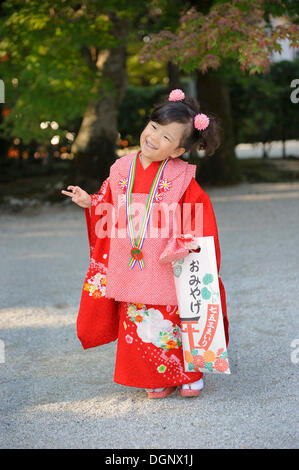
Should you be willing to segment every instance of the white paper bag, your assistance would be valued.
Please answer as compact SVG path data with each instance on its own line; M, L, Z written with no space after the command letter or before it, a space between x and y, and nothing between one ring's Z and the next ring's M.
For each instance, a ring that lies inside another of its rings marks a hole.
M178 308L182 326L182 341L185 371L190 372L195 371L230 374L226 345L221 304L214 240L213 236L195 238L200 248L200 252L190 252L188 256L172 263L178 304Z

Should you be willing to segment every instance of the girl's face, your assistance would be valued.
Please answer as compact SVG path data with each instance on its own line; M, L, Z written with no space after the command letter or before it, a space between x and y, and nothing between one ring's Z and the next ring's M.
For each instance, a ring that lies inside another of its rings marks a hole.
M185 130L185 125L180 123L174 122L164 125L159 124L154 121L149 121L149 122L141 134L140 139L140 146L143 158L149 162L156 161L161 161L169 157L172 158L176 158L185 152L185 148L178 146Z

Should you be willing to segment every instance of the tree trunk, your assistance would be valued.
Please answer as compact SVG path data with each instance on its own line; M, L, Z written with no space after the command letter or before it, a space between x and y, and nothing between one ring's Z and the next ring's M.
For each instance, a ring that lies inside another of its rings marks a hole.
M222 143L218 150L211 156L206 156L200 160L197 180L201 183L218 185L225 184L233 184L237 183L241 180L240 165L235 153L235 144L230 101L229 89L221 72L221 67L216 71L210 71L205 74L197 71L197 95L201 108L202 112L209 112L213 113L220 119L220 123L223 130L222 137Z
M115 12L111 12L109 15L114 24L114 29L113 33L116 39L120 41L117 46L99 53L97 61L97 67L101 68L102 74L101 83L99 91L100 99L96 102L89 104L84 114L80 129L76 139L72 145L71 150L74 155L74 162L77 170L76 175L76 180L77 184L86 184L90 178L97 178L97 186L107 178L109 174L109 168L116 158L115 150L115 146L118 134L117 127L117 116L119 104L123 98L128 82L126 70L126 43L128 27L126 21L118 18Z
M263 154L262 158L265 160L269 158L268 151L266 146L266 142L261 143L263 144Z
M28 162L31 167L34 165L35 161L34 157L34 153L36 152L38 144L37 143L35 139L31 139L27 147L28 155Z
M43 159L43 163L45 174L52 174L54 162L54 153L56 149L57 151L59 147L58 145L54 146L51 144L46 144L46 147L48 155Z
M282 158L285 159L286 157L286 141L284 140L282 140Z
M168 85L168 92L169 92L174 89L181 88L180 74L180 70L178 66L171 61L170 60L167 64L167 72L169 80Z

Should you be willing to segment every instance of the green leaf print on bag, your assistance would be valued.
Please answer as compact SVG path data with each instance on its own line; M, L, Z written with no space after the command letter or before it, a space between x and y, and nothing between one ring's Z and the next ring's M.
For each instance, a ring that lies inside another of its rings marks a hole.
M182 267L180 266L174 266L173 269L174 276L178 277L176 278L180 277L180 276L182 272Z
M207 286L202 289L202 298L205 300L207 300L211 299L211 303L216 302L219 297L219 292L215 291L210 285L208 290ZM203 277L202 281L204 282L202 283L206 285L210 284L214 282L214 278L212 274L210 273L206 273Z
M180 277L180 276L182 272L182 267L180 265L184 263L184 258L180 258L182 259L177 260L172 264L173 268L173 273L175 277Z
M226 351L222 353L221 353L219 357L222 359L225 359L223 360L227 359L227 351Z
M210 370L208 371L213 372L213 363L207 362L205 362L205 369Z
M210 299L211 295L211 293L208 288L204 287L201 292L202 292L202 298L206 300Z
M212 280L214 279L212 274L208 273L203 277L203 283L206 285L214 281Z

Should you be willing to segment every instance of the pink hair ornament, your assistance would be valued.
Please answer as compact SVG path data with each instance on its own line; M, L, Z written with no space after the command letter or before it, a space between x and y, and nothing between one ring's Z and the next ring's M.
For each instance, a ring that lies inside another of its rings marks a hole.
M184 99L185 97L185 96L184 92L180 89L175 89L171 91L169 95L169 101L180 101Z
M207 115L206 115L202 113L198 113L194 118L194 127L199 130L205 130L208 126L210 121Z

